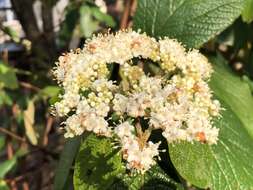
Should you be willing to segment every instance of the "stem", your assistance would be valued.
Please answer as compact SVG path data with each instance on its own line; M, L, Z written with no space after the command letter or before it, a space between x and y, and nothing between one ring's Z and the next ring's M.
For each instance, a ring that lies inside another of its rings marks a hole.
M53 119L53 118L49 116L47 120L46 128L44 132L43 139L43 143L42 141L43 146L47 146L48 144L48 136L51 129L53 125L54 120Z
M37 87L29 83L25 82L21 82L23 81L19 82L20 86L21 86L27 89L33 90L37 92L40 91L40 88Z
M137 122L135 128L136 126L137 136L141 138L143 134L142 128L140 122L139 121Z
M139 145L141 150L143 150L151 134L151 130L152 132L151 128L146 129L143 133L141 125L140 120L136 123L136 127L135 125L136 128L138 140Z
M8 135L13 138L22 142L25 142L25 139L15 134L14 133L7 130L1 127L0 128L0 132L4 133L4 134Z
M125 7L121 20L120 25L120 29L126 29L128 27L128 23L131 9L132 5L134 1L132 0L127 0L126 3Z

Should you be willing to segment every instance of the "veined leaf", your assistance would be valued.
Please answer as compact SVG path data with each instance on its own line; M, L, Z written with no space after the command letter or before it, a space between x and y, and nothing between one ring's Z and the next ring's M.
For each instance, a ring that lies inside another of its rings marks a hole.
M253 141L238 118L231 109L222 102L223 107L226 109L222 114L222 119L216 120L215 125L216 127L220 128L219 139L218 144L209 146L197 143L192 144L190 143L179 143L170 145L169 149L172 162L181 176L191 183L199 187L204 188L208 188L216 190L249 190L253 188Z
M215 94L221 102L223 108L226 108L222 112L222 119L216 119L214 125L219 128L220 128L218 144L209 146L197 143L192 144L188 143L181 143L170 145L170 155L173 163L180 175L194 185L204 188L210 187L209 188L217 190L248 190L253 189L253 142L252 138L253 122L250 116L252 113L253 105L251 93L248 85L230 72L226 70L226 66L214 65L215 70L210 83L211 87Z
M172 161L177 170L186 180L195 185L204 188L209 187L216 190L231 190L235 189L240 190L253 189L253 151L252 130L253 121L251 115L253 107L252 99L248 85L244 83L220 66L215 66L215 73L210 84L212 89L217 97L222 102L222 106L227 110L222 111L222 118L215 121L215 126L220 128L219 140L217 145L208 146L197 143L193 144L187 143L178 143L170 146L170 153ZM198 47L231 24L235 18L239 16L244 5L242 0L226 0L220 1L216 0L212 1L204 0L156 0L152 1L144 0L139 0L137 12L134 20L136 29L139 28L151 35L156 37L163 36L167 36L178 39L189 47Z
M83 142L80 148L76 161L74 175L74 185L75 189L82 190L109 190L124 189L137 190L142 189L146 189L177 190L182 190L183 188L181 185L171 179L159 166L155 166L149 170L143 175L138 174L132 175L127 174L121 162L121 156L118 152L118 150L113 148L111 140L106 138L97 137L92 134L85 140Z
M221 57L219 58L211 59L211 62L216 63L213 66L215 71L213 74L212 79L209 84L211 88L214 92L217 97L225 102L237 116L243 124L243 126L248 132L253 139L253 119L252 115L253 111L253 98L250 87L247 82L244 81L237 76L234 75L228 66L225 65L224 61Z
M116 149L113 148L111 140L107 138L97 137L95 135L91 134L83 141L80 148L79 153L76 160L74 174L74 186L76 190L105 190L109 188L112 184L115 179L124 169L121 162L121 157Z
M138 0L138 6L134 20L134 29L140 29L150 35L155 37L166 36L177 39L182 42L190 48L200 46L218 33L222 31L236 19L240 14L243 7L243 0L170 0Z
M183 186L174 181L173 181L157 164L143 174L145 175L137 174L131 176L127 174L118 175L118 178L110 188L110 190L122 189L137 190L141 189L144 190L157 190L155 189L164 190L184 190Z

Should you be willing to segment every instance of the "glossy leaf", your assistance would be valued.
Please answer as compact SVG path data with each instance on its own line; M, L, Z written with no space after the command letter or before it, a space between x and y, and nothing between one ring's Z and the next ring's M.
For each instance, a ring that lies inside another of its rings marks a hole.
M243 124L243 126L248 132L253 139L253 119L252 115L253 111L253 98L250 87L247 82L243 81L240 77L234 75L230 69L221 57L217 58L211 59L211 62L216 64L213 64L215 71L213 74L212 79L209 85L212 89L217 97L225 102L237 116Z
M243 7L243 0L195 0L138 0L138 6L134 20L134 29L140 29L148 34L156 37L163 36L168 36L172 38L176 38L190 48L193 47L198 47L222 31L232 23L240 14Z
M222 112L223 118L215 121L215 126L220 128L219 140L217 145L210 146L196 143L195 144L185 143L170 145L170 155L174 165L181 176L191 183L199 187L206 188L208 187L217 190L244 190L253 188L253 148L252 150L253 142L251 138L236 115L232 111L232 110L223 103L223 107L227 110Z
M220 129L218 144L210 146L197 143L193 144L187 143L181 143L170 145L170 155L173 163L180 175L194 185L204 188L210 187L209 188L217 190L238 190L253 189L253 149L252 126L253 122L250 116L252 112L253 106L251 93L248 84L233 75L231 71L227 70L226 65L219 64L221 65L214 65L215 70L210 85L215 94L222 103L223 110L221 119L216 119L214 125Z

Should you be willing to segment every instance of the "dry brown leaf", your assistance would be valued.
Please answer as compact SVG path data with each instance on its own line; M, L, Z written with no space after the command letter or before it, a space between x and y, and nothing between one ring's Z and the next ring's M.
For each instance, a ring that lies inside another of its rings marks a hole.
M24 123L26 131L26 135L31 143L34 145L37 145L38 143L37 135L34 128L34 124L35 108L34 103L33 101L29 101L28 103L28 107L27 108L24 112Z

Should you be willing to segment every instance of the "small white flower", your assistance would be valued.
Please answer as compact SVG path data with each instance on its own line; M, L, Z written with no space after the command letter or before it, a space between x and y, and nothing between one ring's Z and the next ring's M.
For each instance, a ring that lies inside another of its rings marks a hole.
M77 135L81 135L83 133L84 129L81 125L81 121L79 116L77 115L73 115L67 119L65 123L66 123L66 131L67 129L66 137L71 137L72 135L76 136Z
M126 137L130 137L134 135L133 134L135 130L134 126L130 124L130 123L126 121L127 122L124 122L117 126L114 131L118 136L120 138Z
M118 94L115 94L113 101L113 110L117 112L118 114L122 114L126 112L127 106L128 98L123 95L116 93Z
M124 137L122 140L122 147L123 157L127 162L127 167L130 169L134 169L143 173L152 167L155 163L155 162L154 158L158 156L159 154L158 148L160 144L160 142L158 143L154 143L150 141L146 143L145 147L140 147L139 143L136 138L136 137L129 136L131 137Z
M82 99L79 103L77 107L76 113L78 114L82 114L85 115L90 112L90 108L91 109L86 99Z

